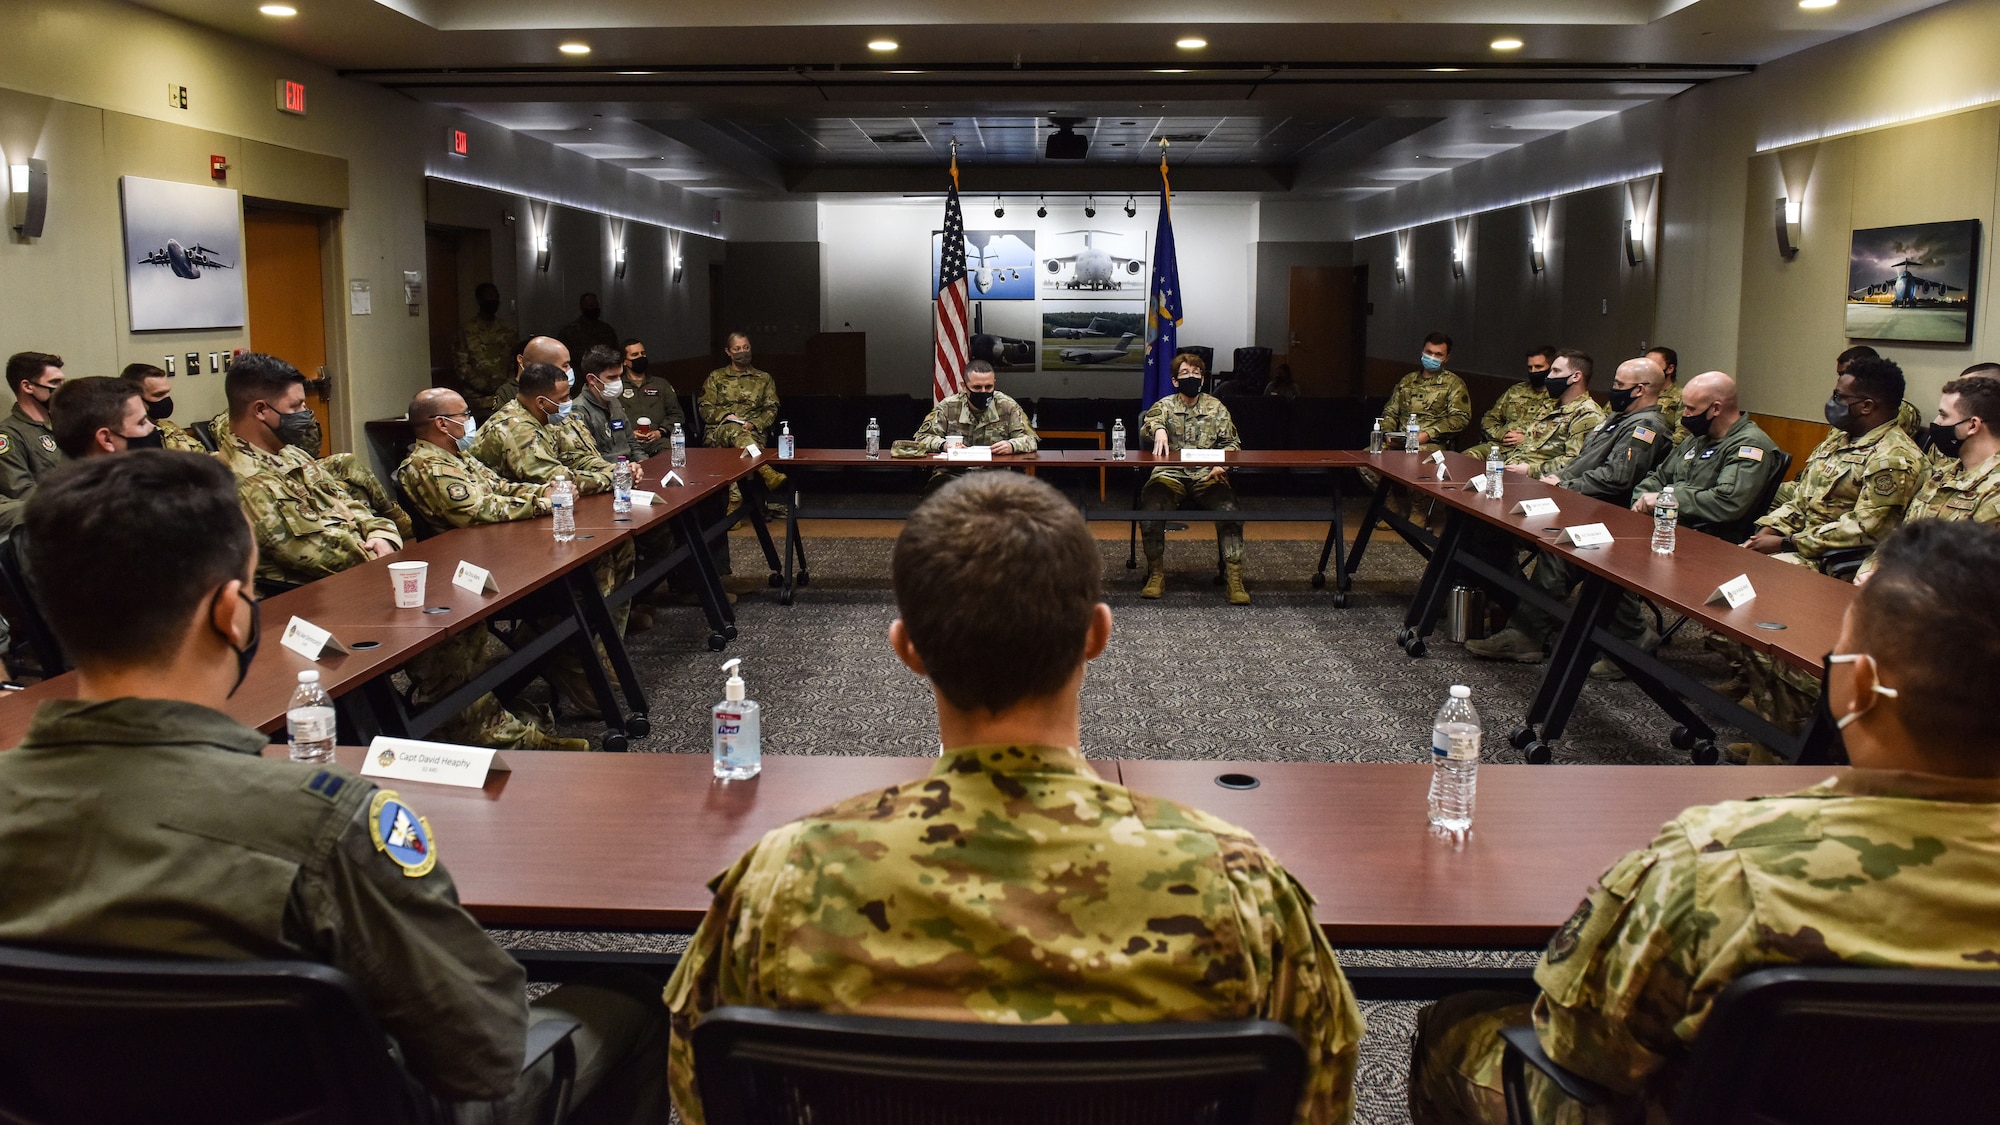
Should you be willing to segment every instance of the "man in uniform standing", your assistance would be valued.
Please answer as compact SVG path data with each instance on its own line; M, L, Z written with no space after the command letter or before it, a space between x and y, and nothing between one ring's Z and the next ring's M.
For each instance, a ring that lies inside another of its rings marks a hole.
M733 332L725 339L728 364L708 374L696 405L705 430L704 440L707 447L741 448L754 444L764 447L772 440L780 402L773 377L754 366L752 346L746 333ZM788 479L766 463L756 471L774 497L784 487ZM732 508L741 501L740 490L733 483L729 494Z
M146 415L160 431L163 448L173 451L203 454L211 452L194 432L183 428L170 420L174 409L170 379L163 370L150 364L134 363L126 366L120 373L120 378L137 384L145 404Z
M1546 411L1548 400L1544 387L1545 378L1558 353L1552 345L1543 345L1526 352L1527 376L1523 381L1510 384L1490 409L1482 416L1481 425L1486 441L1465 451L1467 455L1483 461L1491 448L1496 445L1508 450L1518 446L1525 436L1528 426Z
M895 545L890 571L899 612L889 640L900 661L932 682L942 756L928 778L851 798L771 832L712 883L715 899L665 991L673 1029L669 1077L683 1121L703 1125L689 1035L721 1005L994 1023L1045 1022L1055 1012L1078 1024L1261 1018L1286 1023L1305 1045L1306 1074L1295 1122L1328 1125L1350 1119L1361 1022L1357 1004L1300 885L1248 834L1193 808L1139 794L1099 777L1081 753L1078 695L1086 664L1106 649L1113 621L1102 601L1100 553L1080 512L1050 486L1017 473L977 473L951 482L913 512Z
M1539 479L1612 504L1629 505L1634 484L1652 472L1669 451L1664 422L1655 405L1663 376L1651 359L1626 360L1617 370L1610 394L1611 415L1591 433L1579 455ZM1524 600L1512 611L1507 628L1490 638L1465 642L1465 650L1481 658L1539 664L1544 658L1543 645L1558 623L1553 613ZM1545 551L1539 555L1529 581L1556 602L1565 599L1571 586L1582 577L1557 556ZM1608 628L1615 635L1650 651L1660 640L1645 622L1635 599L1621 601Z
M16 401L6 418L0 420L0 495L16 500L27 500L40 476L64 460L49 426L49 403L64 380L63 361L59 355L23 351L8 358L5 375Z
M624 356L623 397L627 415L634 422L633 439L645 457L668 451L674 426L679 423L685 427L685 417L674 387L663 375L649 372L650 360L644 343L636 338L624 340L622 348Z
M1200 355L1185 352L1175 358L1176 392L1156 402L1140 420L1139 435L1141 443L1150 443L1155 456L1164 457L1186 449L1240 450L1241 444L1230 413L1218 398L1201 393L1205 364ZM1235 511L1238 506L1223 465L1155 468L1141 491L1139 508L1150 511L1171 511L1190 503L1210 511ZM1242 580L1243 540L1241 523L1218 521L1215 526L1224 561L1226 591L1230 604L1246 605L1251 601ZM1161 521L1147 521L1140 526L1149 572L1140 596L1157 599L1164 593L1165 526Z
M1010 396L996 390L996 377L991 363L975 359L967 365L965 376L967 391L949 396L936 404L917 431L913 439L894 443L892 457L934 456L945 449L949 437L961 437L965 446L989 447L994 456L1035 453L1040 442L1025 411ZM926 490L934 490L965 471L945 468L934 471Z
M1577 456L1593 431L1603 423L1606 413L1590 394L1589 383L1593 368L1591 357L1579 351L1568 350L1557 353L1551 368L1542 375L1543 409L1519 435L1519 440L1503 451L1502 461L1506 471L1538 477L1554 466L1564 464Z
M523 1073L525 1035L531 1019L578 1019L575 1102L590 1121L661 1112L658 1074L664 1070L665 1023L641 982L608 973L526 1002L523 971L462 907L429 825L406 800L338 766L259 757L269 738L222 713L259 647L261 620L250 590L256 551L227 468L207 456L143 451L68 465L48 478L29 507L29 558L48 623L77 665L75 698L43 703L21 745L0 758L0 941L92 953L230 960L314 960L347 974L414 1079L444 1107L514 1121L551 1109L553 1068L545 1059Z
M477 419L483 422L499 405L498 392L516 374L512 358L518 335L515 325L499 316L501 296L497 286L490 282L483 282L474 289L477 313L462 324L454 349L454 362L456 378Z
M1540 1045L1557 1064L1623 1097L1600 1112L1603 1120L1667 1120L1691 1050L1721 990L1758 968L1793 965L1966 970L1990 963L2000 922L2000 861L1991 843L2000 817L2000 736L1990 717L2000 650L2000 603L1990 577L2000 569L2000 531L1973 523L1922 521L1905 527L1882 544L1880 569L1850 606L1826 673L1830 703L1854 768L1794 794L1690 808L1665 825L1651 845L1614 862L1550 943L1534 973L1541 995L1530 1004L1509 993L1469 993L1448 997L1420 1013L1411 1066L1411 1114L1416 1125L1496 1125L1509 1119L1501 1097L1501 1028L1533 1024ZM1536 1122L1581 1118L1579 1110L1530 1067L1529 1093Z
M579 302L579 317L565 325L556 335L572 357L581 356L593 346L602 346L618 351L619 335L613 327L602 319L602 309L597 293L583 293Z

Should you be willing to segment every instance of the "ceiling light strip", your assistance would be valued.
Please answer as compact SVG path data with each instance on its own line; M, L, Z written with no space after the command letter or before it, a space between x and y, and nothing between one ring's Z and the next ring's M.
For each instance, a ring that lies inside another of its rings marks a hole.
M657 218L645 217L622 211L607 210L600 207L581 203L551 199L507 184L459 175L448 175L433 171L426 171L426 178L468 186L524 198L532 203L557 206L589 214L631 222L685 234L690 234L726 241L721 234L662 221ZM669 184L661 184L705 201L704 205L712 209L720 202Z
M1754 152L1762 154L1949 116L1990 107L2000 102L2000 89L1972 95L1941 105L1899 113L1885 114L1859 122L1828 127L1819 131L1805 130L1782 138L1759 142Z
M1557 190L1521 196L1510 201L1494 203L1474 208L1435 215L1427 218L1406 220L1353 236L1354 241L1378 237L1408 229L1497 212L1611 186L1643 180L1663 174L1663 166L1655 165L1646 170L1624 173L1574 184Z

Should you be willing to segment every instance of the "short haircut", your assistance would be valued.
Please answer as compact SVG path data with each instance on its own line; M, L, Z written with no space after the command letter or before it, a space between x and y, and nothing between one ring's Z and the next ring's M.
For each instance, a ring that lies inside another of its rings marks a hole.
M1858 594L1854 608L1860 644L1885 664L1886 685L1899 691L1899 712L1911 735L1920 743L1988 756L2000 748L2000 736L1991 722L1990 679L1967 670L2000 666L2000 599L1991 578L2000 571L2000 528L1971 521L1917 520L1904 525L1878 547L1877 569Z
M181 642L189 620L209 591L231 579L247 578L254 541L239 502L235 478L227 466L209 455L138 449L126 455L71 461L44 475L24 509L28 568L39 605L59 643L81 665L131 666L168 657Z
M643 346L643 341L635 337L629 337L620 342L619 350L622 351L636 345Z
M955 708L996 712L1057 692L1081 664L1093 610L1100 599L1103 560L1079 509L1048 484L1013 472L972 473L948 484L914 510L893 547L891 582L903 626L937 689Z
M133 363L127 365L120 373L119 378L136 383L141 383L153 378L167 378L166 373L159 367L144 363Z
M38 378L47 367L63 368L63 360L59 355L30 351L24 351L10 356L6 364L5 377L9 388L18 388L21 384Z
M1452 349L1453 345L1452 337L1442 332L1434 331L1427 334L1422 342L1427 345L1441 345L1448 350Z
M1980 362L1967 367L1960 374L1961 378L1978 375L1995 376L2000 376L2000 363L1992 362Z
M304 376L294 365L280 358L263 353L250 352L237 357L225 377L225 392L231 417L242 415L256 401L271 401L283 397L293 384L304 385Z
M740 330L733 330L726 333L724 341L725 349L734 339L741 338L748 344L750 340L748 333Z
M546 363L529 363L524 366L521 372L519 383L522 392L531 395L547 395L555 389L558 384L568 385L568 376L562 369Z
M473 291L476 298L481 292L491 291L497 300L500 295L497 285L490 281L477 283Z
M1667 367L1678 367L1678 355L1675 349L1663 346L1654 346L1647 349L1643 354L1648 356L1657 354L1664 359L1663 369Z
M602 345L594 345L587 349L577 365L578 372L585 375L597 375L614 369L623 371L624 359L622 352Z
M1542 344L1527 350L1524 354L1526 359L1540 357L1552 364L1559 353L1557 348L1551 344Z
M1865 345L1856 345L1849 348L1839 354L1836 359L1836 368L1844 373L1850 365L1860 360L1879 358L1879 353L1872 347Z
M1206 360L1200 353L1192 352L1181 352L1174 357L1172 369L1177 375L1181 365L1192 365L1201 374L1205 377L1208 373Z
M1874 400L1886 409L1898 408L1905 395L1906 385L1902 368L1892 360L1878 357L1858 360L1851 364L1844 373L1853 379L1854 392Z
M1946 383L1942 389L1942 394L1959 396L1961 406L1967 416L1981 418L1990 429L2000 429L2000 380L1993 377L1976 375L1963 377Z
M49 425L57 445L66 456L78 460L92 452L96 430L106 427L116 434L121 430L130 402L141 396L138 384L121 378L87 377L66 381L51 399Z
M991 363L982 359L975 359L968 363L966 369L968 374L975 372L985 374L995 374L995 369Z
M1571 362L1572 368L1582 376L1585 383L1589 382L1594 366L1592 359L1587 353L1573 349L1565 349L1557 352L1556 359L1567 359Z

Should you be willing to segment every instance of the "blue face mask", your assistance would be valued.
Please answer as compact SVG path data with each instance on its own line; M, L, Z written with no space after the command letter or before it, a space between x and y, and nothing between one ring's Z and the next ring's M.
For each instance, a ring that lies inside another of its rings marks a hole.
M574 406L574 400L568 400L558 403L543 397L539 401L547 405L549 411L548 415L547 424L554 424L569 420Z
M1421 367L1428 372L1437 372L1443 368L1443 360L1433 355L1425 354L1420 357Z
M455 439L458 450L462 452L466 451L474 441L477 431L477 419L469 416L461 421L464 428L463 433Z

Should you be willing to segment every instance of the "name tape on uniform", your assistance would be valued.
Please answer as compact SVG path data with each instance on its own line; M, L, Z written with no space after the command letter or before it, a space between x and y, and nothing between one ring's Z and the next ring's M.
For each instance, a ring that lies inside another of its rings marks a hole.
M496 593L498 588L488 570L465 561L461 561L455 570L452 581L453 585L474 594Z
M1226 463L1226 450L1216 449L1182 449L1180 453L1180 461L1184 463Z
M281 637L281 644L310 660L317 660L327 653L342 655L347 654L348 649L335 639L329 631L314 625L294 615L289 621Z
M1544 517L1559 514L1559 508L1555 500L1549 498L1523 499L1511 509L1512 513L1532 517Z
M1596 523L1565 528L1559 537L1558 542L1566 542L1579 548L1605 546L1613 542L1614 538L1605 524Z
M991 462L993 454L990 446L963 446L959 447L948 447L943 454L945 460L951 462Z
M1745 573L1724 583L1706 599L1705 604L1713 604L1724 601L1730 609L1737 609L1751 601L1756 595L1749 577Z
M496 750L418 740L377 736L371 743L363 761L361 775L475 788L483 787L490 772L510 772L511 768Z

